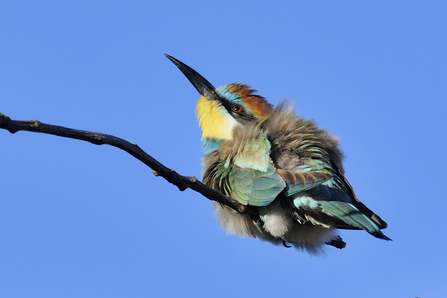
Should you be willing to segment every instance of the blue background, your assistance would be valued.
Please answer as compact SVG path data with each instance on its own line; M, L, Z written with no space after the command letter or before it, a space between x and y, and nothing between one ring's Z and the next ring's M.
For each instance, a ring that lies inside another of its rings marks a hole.
M35 133L0 131L0 297L422 297L447 297L446 225L447 67L447 5L445 1L71 1L5 1L0 2L0 111L17 120L37 119L43 122L115 135L137 144L162 163L184 175L200 176L201 136L195 117L196 90L162 53L168 53L194 68L216 86L237 82L249 84L274 104L285 98L294 98L297 113L313 119L339 137L346 156L347 176L362 201L389 223L389 228L384 231L394 242L378 240L363 231L341 231L347 247L341 251L328 246L324 257L314 257L302 252L253 240L226 235L217 224L209 201L191 190L181 192L161 178L154 177L149 168L117 148Z

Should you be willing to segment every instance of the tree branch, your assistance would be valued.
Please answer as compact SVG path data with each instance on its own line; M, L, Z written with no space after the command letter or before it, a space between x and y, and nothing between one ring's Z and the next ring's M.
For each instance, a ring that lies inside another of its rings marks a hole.
M253 210L247 206L241 204L237 201L224 195L200 182L193 176L183 176L171 169L169 169L142 150L138 145L132 144L125 140L111 135L94 132L79 130L53 125L42 123L36 120L22 121L12 120L4 114L0 113L0 128L7 130L13 134L19 131L28 131L48 134L90 142L97 145L101 145L106 144L120 149L125 151L151 168L153 172L156 176L160 176L178 187L181 192L188 188L198 192L210 200L218 202L227 206L242 214L252 214Z

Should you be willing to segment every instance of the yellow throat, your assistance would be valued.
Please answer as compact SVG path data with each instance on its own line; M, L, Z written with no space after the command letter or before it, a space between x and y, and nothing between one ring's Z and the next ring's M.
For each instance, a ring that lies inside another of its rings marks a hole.
M206 138L213 139L224 140L228 140L232 139L232 133L233 129L238 123L235 119L225 112L223 107L215 100L209 100L205 97L201 96L196 106L196 114L199 121L199 125L201 128L203 133L202 136L202 140Z

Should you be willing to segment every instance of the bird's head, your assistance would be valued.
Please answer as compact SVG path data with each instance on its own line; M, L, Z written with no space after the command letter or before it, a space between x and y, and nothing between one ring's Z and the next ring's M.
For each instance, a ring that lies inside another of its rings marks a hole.
M194 70L180 61L168 55L166 55L183 73L194 86L201 95L196 107L196 111L200 126L203 132L202 141L207 140L213 140L217 141L226 140L231 140L233 129L237 126L243 126L252 123L256 123L266 118L273 107L263 97L254 94L255 90L251 90L249 86L235 83L216 88L204 78Z

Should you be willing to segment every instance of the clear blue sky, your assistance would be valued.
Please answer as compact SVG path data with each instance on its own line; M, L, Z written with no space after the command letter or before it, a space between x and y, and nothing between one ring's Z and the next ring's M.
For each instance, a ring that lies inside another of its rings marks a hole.
M0 131L0 297L417 297L447 297L446 217L447 75L447 5L445 1L84 1L3 1L0 6L0 111L17 120L38 119L43 122L116 135L137 144L158 160L182 174L200 176L201 136L195 117L196 90L162 53L168 53L193 67L216 86L237 82L249 84L274 104L285 98L294 98L297 113L313 119L339 137L346 156L347 176L362 201L389 223L389 228L384 231L394 242L378 240L363 231L342 231L347 247L341 251L328 246L325 257L312 257L303 252L224 234L216 223L209 201L193 191L180 192L161 178L156 178L146 166L116 148L34 133Z

